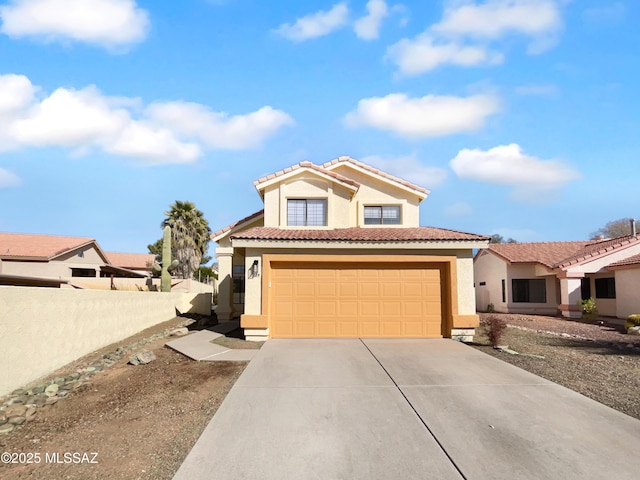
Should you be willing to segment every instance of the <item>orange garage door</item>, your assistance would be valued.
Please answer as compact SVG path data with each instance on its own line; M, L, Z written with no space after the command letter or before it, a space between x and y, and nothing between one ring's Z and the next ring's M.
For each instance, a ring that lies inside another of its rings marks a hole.
M441 271L437 266L427 267L423 264L371 264L273 263L271 273L270 306L270 317L271 337L279 338L342 337L384 338L395 337L414 337L433 338L442 336Z

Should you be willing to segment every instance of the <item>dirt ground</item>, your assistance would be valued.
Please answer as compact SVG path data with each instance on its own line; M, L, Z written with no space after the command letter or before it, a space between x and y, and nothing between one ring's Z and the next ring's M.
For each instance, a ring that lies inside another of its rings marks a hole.
M156 353L157 360L146 365L127 365L128 355L92 378L85 389L74 391L53 405L38 408L32 420L8 434L0 435L0 452L31 454L32 464L23 464L28 459L24 454L17 464L0 464L0 479L170 479L173 475L245 367L246 362L195 362L165 347L166 338L158 338L143 347ZM480 329L473 346L481 351L572 389L640 420L640 338L623 334L619 326L587 324L550 317L498 314L510 324L501 342L517 352L536 356L513 355L490 348ZM171 327L185 324L185 319L177 318L92 354L53 374L51 378L92 362L120 346L142 343ZM236 333L215 341L231 348L256 348L261 345L243 341ZM205 325L193 323L188 328L197 330Z
M625 334L621 325L610 324L603 318L603 324L570 321L555 317L496 314L510 325L500 343L523 355L513 355L490 347L481 329L474 346L484 352L547 379L571 389L640 420L640 337ZM487 314L481 314L481 318L486 318Z
M17 464L0 464L0 479L170 479L173 475L245 367L247 362L195 362L164 346L168 338L160 338L143 347L156 353L157 359L148 365L127 365L128 355L91 379L84 390L74 391L54 404L37 408L37 414L28 423L8 434L0 435L0 452L24 453ZM184 319L177 318L88 356L67 367L65 371L72 371L76 365L85 364L122 345L128 345L150 337L174 325L184 324ZM231 338L229 347L241 348L247 342ZM63 369L50 376L65 374Z

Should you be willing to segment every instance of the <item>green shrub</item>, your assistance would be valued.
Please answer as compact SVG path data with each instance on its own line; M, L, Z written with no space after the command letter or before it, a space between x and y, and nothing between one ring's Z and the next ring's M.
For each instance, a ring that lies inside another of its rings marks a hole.
M595 300L592 298L585 300L581 300L577 303L581 306L582 316L584 318L590 320L594 319L598 316L598 312Z
M487 306L487 312L490 313L495 311L493 303L489 303Z
M640 314L631 314L633 315L629 315L625 323L625 330L627 330L628 331L631 327L636 326L640 326Z

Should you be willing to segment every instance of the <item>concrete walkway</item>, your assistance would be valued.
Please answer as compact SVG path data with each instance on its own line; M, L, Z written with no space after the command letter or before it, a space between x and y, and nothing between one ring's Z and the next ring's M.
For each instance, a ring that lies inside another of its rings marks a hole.
M500 361L463 344L449 340L269 340L249 364L174 477L178 480L218 479L470 479L615 479L638 479L640 457L635 449L640 436L640 421L620 413L565 388Z
M193 332L185 336L169 341L165 345L194 360L201 361L250 361L257 353L258 349L231 349L211 342L212 341L240 327L238 321L230 321L215 326L209 329Z

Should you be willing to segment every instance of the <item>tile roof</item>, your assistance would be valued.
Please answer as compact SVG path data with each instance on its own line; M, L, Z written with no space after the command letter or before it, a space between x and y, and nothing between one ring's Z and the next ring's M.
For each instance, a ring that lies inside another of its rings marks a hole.
M330 177L341 183L346 184L353 188L357 189L360 185L355 181L337 173L325 169L308 161L304 161L297 164L266 176L254 181L254 185L257 189L261 184L278 177L282 176L299 169L306 168L310 169L322 174Z
M327 168L343 163L348 163L352 164L379 176L381 176L387 179L400 184L407 188L417 191L425 195L429 195L430 191L424 188L378 169L348 156L341 156L323 164L322 167Z
M607 253L613 250L626 247L640 242L640 238L631 235L615 238L588 242L584 247L573 254L559 261L556 266L561 267L566 267Z
M250 221L264 214L264 209L256 212L223 228L214 232L210 236L210 238L213 239L224 233L229 231L237 226Z
M573 241L571 242L543 242L521 243L510 243L490 244L488 249L504 259L511 263L539 263L548 267L552 268L561 261L574 255L583 248L589 241Z
M488 249L511 263L539 263L549 268L565 268L606 254L614 250L626 247L640 242L640 238L631 236L625 236L616 238L596 241L590 240L566 242L546 242L490 244Z
M48 260L66 252L95 241L94 239L87 237L76 237L34 234L8 233L0 232L0 258L5 259L15 259L26 258L42 260Z
M619 261L611 264L607 266L609 267L614 267L629 266L636 265L640 266L640 254L635 255Z
M155 255L151 254L137 253L105 252L106 255L111 265L132 270L148 270L150 265L152 265L155 261Z
M387 242L438 241L488 241L489 237L480 235L432 227L396 228L361 228L357 227L337 229L284 229L268 227L255 227L248 230L231 235L231 239L274 240L325 241Z

